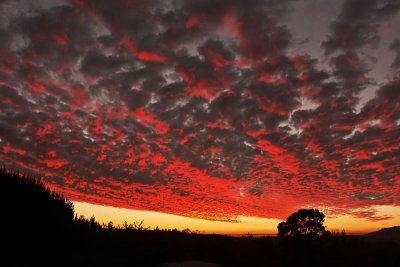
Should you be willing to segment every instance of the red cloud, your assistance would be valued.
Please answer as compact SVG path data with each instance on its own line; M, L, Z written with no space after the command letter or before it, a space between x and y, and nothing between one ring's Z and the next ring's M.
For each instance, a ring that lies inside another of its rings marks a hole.
M189 29L193 27L199 23L199 21L198 17L194 16L192 16L186 21L185 25L187 29Z
M139 50L136 46L133 41L128 38L129 37L124 36L122 39L123 42L128 50L134 55L138 58L145 61L149 61L163 63L167 61L167 58L163 56L153 52L143 51Z

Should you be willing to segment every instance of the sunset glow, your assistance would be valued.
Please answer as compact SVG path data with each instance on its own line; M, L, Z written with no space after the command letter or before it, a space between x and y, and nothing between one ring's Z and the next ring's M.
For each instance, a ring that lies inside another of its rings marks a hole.
M152 229L160 228L161 229L176 229L181 230L188 229L202 233L208 234L210 233L234 235L245 235L249 233L257 235L275 236L277 231L277 224L282 220L252 217L239 217L237 223L215 221L185 217L169 214L157 212L136 210L96 205L75 201L74 205L77 216L84 215L87 219L93 216L101 223L108 224L111 220L115 227L123 227L124 222L131 223L143 221L143 226ZM372 221L359 218L350 215L327 218L325 224L330 231L342 231L344 228L348 234L362 234L374 231L394 225L400 225L400 208L392 206L376 206L372 209L379 215L383 215L392 214L392 219Z
M177 0L157 1L100 0L10 1L0 2L0 164L35 175L42 175L46 184L74 201L76 213L114 224L144 220L145 226L197 230L207 233L252 233L275 234L278 223L300 208L317 208L324 212L328 228L360 233L400 224L400 26L400 1L367 0L333 1L316 0L192 1Z

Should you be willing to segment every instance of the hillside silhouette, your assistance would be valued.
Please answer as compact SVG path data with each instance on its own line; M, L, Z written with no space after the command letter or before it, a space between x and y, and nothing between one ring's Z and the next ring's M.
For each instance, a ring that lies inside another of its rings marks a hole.
M365 236L368 238L372 238L380 240L385 240L389 241L400 242L400 226L393 226L395 227L384 228L378 231L366 234Z
M292 237L267 237L255 238L251 235L236 237L220 235L204 235L189 230L163 229L150 230L141 222L126 223L116 228L112 223L101 225L93 218L75 217L73 203L58 193L47 188L40 178L36 178L8 170L3 167L0 171L0 184L3 221L1 231L3 246L1 260L9 266L164 266L169 262L189 261L193 262L200 261L215 263L221 266L391 266L400 266L400 240L371 238L380 235L391 235L392 231L398 233L398 228L384 229L370 235L358 236L333 235L329 236L310 236L306 238Z

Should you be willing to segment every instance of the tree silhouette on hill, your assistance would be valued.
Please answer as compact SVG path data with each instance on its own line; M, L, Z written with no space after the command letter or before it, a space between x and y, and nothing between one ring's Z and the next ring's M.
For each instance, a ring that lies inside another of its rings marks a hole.
M326 228L323 224L325 219L325 215L317 209L301 209L289 216L285 222L279 223L278 228L278 237L286 237L291 236L295 237L302 236L322 236L330 233L324 228Z
M3 206L9 217L9 224L16 225L22 224L26 227L27 224L37 227L48 227L53 228L61 225L65 226L73 221L74 217L73 203L63 197L63 195L49 189L44 184L40 178L37 179L30 176L22 175L17 172L7 171L4 166L0 171L1 195L2 203L9 203Z
M45 251L48 258L59 259L56 265L66 261L71 258L69 254L70 250L74 246L78 248L88 242L89 238L95 234L94 232L101 229L100 224L93 218L87 219L83 217L75 217L73 203L61 194L46 187L41 178L37 178L0 167L0 199L2 206L2 223L3 227L0 228L3 244L6 244L6 255L12 255L19 254L23 257L12 257L15 266L26 266L27 262L31 262L38 255ZM43 259L39 263L44 264Z

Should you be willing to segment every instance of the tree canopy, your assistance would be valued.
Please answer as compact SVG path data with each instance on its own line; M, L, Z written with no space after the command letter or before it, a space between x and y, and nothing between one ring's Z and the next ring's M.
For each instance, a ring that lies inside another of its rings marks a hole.
M301 209L289 216L286 221L279 223L278 228L278 237L299 236L322 236L328 234L328 232L323 224L325 219L325 215L317 209Z

